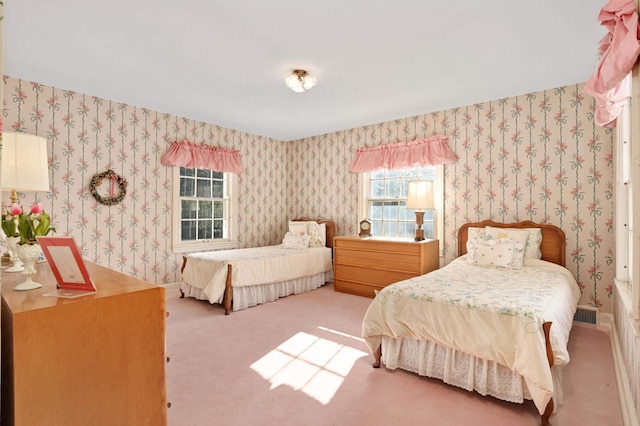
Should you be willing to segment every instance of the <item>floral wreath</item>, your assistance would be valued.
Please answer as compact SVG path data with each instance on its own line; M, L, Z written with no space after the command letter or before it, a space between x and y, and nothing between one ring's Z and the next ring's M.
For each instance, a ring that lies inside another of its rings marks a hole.
M114 205L119 203L125 198L128 183L125 179L115 173L113 170L110 169L102 173L94 175L90 184L90 190L93 197L100 203L106 205ZM109 189L109 196L105 197L100 195L97 190L97 187L102 185L102 181L106 179L110 181L111 185ZM119 189L119 194L115 195L115 190L116 184Z

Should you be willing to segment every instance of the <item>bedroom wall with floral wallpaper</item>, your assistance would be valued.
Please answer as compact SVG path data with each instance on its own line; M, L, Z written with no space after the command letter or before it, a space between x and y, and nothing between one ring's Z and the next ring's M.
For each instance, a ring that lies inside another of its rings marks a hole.
M38 197L58 228L57 235L69 235L74 237L86 259L130 275L158 284L178 281L182 255L171 252L171 168L161 164L160 159L172 141L186 139L193 142L238 149L247 171L239 176L240 242L241 247L278 244L283 238L286 209L286 150L282 142L267 138L117 102L5 76L2 118L4 131L15 131L44 136L48 141L51 193L22 193L20 203L27 207ZM129 183L124 202L111 206L100 204L90 195L89 184L93 175L112 169ZM9 204L8 193L3 193L3 206Z
M58 227L58 235L74 235L86 259L158 284L178 281L181 255L171 253L171 169L159 163L170 142L183 139L240 150L247 171L240 176L240 246L246 247L280 243L287 219L295 216L327 217L336 220L339 235L357 234L358 175L347 171L356 148L405 141L441 133L460 160L445 167L444 234L444 260L446 264L456 256L456 230L462 223L490 218L502 222L525 220L550 223L561 227L567 235L567 267L575 274L582 289L581 303L598 306L611 313L614 235L613 230L613 129L597 127L593 121L593 98L581 94L582 84L578 84L420 115L285 143L271 139L163 113L5 76L3 109L4 131L21 131L46 137L49 143L52 193L48 194L22 194L21 203L28 204L40 196ZM99 204L90 196L88 184L93 176L111 168L130 182L125 202L111 207ZM3 193L3 204L8 204L8 195Z
M288 216L304 213L334 218L337 222L339 235L357 235L358 213L358 175L347 171L357 149L427 137L437 133L447 136L449 145L459 158L457 162L445 166L444 211L444 262L448 264L456 255L456 231L464 222L491 219L502 223L529 220L556 225L563 229L567 238L567 267L576 276L582 291L580 303L599 307L610 313L614 270L613 188L614 184L613 151L614 130L596 126L593 119L594 99L582 94L582 83L425 114L299 140L287 144L288 165L287 170Z

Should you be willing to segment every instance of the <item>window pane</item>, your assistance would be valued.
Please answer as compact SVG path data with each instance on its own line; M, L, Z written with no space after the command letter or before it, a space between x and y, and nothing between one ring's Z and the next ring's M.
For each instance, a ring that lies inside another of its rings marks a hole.
M390 170L386 172L386 177L389 178L393 178L398 177L402 175L402 171L394 170Z
M435 239L434 232L434 228L433 223L425 223L423 224L424 234L426 239Z
M220 220L214 220L213 223L213 238L220 239L220 238L224 238L225 233L224 230L224 222L226 221Z
M383 218L385 221L389 220L393 220L397 221L399 219L398 202L394 201L390 201L392 202L385 202L384 210L383 214Z
M397 235L398 231L398 222L389 222L385 221L384 224L384 235L390 236L394 236Z
M373 198L383 198L384 196L384 181L382 180L371 180L371 192L370 197Z
M180 176L187 176L194 177L195 175L195 170L194 168L190 168L180 167Z
M377 170L370 173L370 178L373 179L380 179L384 178L385 174L385 171L383 170Z
M182 209L181 218L184 219L195 219L196 217L197 201L193 200L182 200Z
M381 220L383 216L382 217L383 206L383 202L377 201L375 201L371 203L370 212L370 219L373 220Z
M193 197L195 194L195 180L191 178L180 177L180 196L183 197Z
M197 182L197 197L206 198L211 198L211 181L207 179L198 179Z
M404 201L399 201L399 205L400 219L403 220L415 221L415 210L408 210L404 207L406 206L406 201L402 200Z
M399 225L399 236L404 237L415 237L415 232L416 224L413 222L400 222Z
M211 171L206 169L197 169L197 177L202 178L210 178L211 176Z
M222 181L214 180L213 182L212 180L213 187L212 198L223 198L224 196L224 182Z
M194 221L181 221L181 234L182 240L195 240L196 238L196 222Z
M212 221L209 219L205 220L198 220L198 239L211 239L212 237Z
M382 221L372 220L372 229L371 234L379 236L384 235L382 231Z
M398 179L394 179L390 180L386 180L386 198L400 197L401 195L401 187L400 180Z
M212 217L212 201L199 201L198 204L198 218L203 219L211 219Z
M212 171L212 176L210 176L214 179L224 180L224 172Z
M213 204L214 208L213 213L213 218L224 218L224 202L220 201L215 201Z

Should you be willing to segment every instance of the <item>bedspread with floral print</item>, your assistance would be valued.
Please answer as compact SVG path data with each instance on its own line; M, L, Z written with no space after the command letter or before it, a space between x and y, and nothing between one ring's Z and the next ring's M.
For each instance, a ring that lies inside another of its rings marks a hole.
M463 256L440 269L427 274L390 285L379 291L366 312L363 322L363 337L373 354L379 346L383 336L429 340L506 366L522 375L538 409L543 412L553 392L553 384L546 352L546 343L542 326L543 322L552 322L550 340L556 365L569 363L569 355L566 347L580 292L576 281L568 270L558 265L535 259L528 259L520 270L470 265Z

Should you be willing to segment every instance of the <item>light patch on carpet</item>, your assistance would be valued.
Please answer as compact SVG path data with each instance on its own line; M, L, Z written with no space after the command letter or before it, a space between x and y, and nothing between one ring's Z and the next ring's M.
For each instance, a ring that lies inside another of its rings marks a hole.
M299 390L323 404L328 404L336 393L358 359L368 354L363 351L303 332L299 332L250 366L263 378L271 383L271 390L285 384L295 390Z

